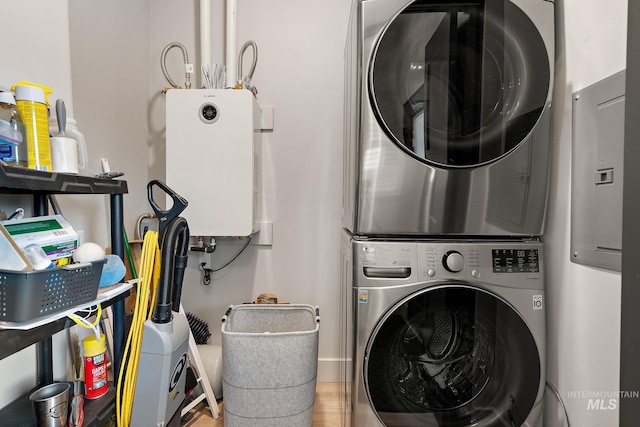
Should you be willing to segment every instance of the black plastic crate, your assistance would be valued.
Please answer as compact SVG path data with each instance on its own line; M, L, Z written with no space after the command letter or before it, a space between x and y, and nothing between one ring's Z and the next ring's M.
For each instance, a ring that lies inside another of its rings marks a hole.
M20 272L0 270L0 321L23 322L56 313L84 303L90 302L96 299L103 266L106 260L102 260L91 263L71 264L56 268L26 272Z

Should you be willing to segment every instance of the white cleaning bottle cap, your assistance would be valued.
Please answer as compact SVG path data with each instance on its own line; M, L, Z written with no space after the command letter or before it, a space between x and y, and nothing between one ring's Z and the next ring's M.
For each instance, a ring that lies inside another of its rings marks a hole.
M42 270L55 267L55 265L48 258L46 254L42 248L37 244L31 244L24 247L23 251L25 255L29 260L35 270Z

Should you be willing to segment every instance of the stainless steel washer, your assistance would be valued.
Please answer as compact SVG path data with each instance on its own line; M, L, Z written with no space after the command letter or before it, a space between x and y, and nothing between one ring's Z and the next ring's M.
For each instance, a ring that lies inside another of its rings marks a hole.
M345 346L345 360L352 362L344 371L350 386L345 387L345 406L352 411L344 422L355 427L425 427L541 427L543 419L543 395L545 383L545 324L542 244L536 241L456 242L374 241L345 238L343 249L343 266L352 265L352 275L344 274L345 292L349 289L345 311L353 314L353 328L346 327L343 339L354 344Z
M540 235L543 231L548 186L551 106L554 53L554 3L546 0L478 0L461 2L450 0L355 0L346 48L345 160L344 227L354 234L372 236L434 236L447 235L470 236Z

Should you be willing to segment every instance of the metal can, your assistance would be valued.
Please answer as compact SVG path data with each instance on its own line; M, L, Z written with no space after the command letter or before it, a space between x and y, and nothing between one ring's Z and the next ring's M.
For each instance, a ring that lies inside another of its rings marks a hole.
M100 333L100 340L96 340L96 336L92 335L87 337L83 340L85 384L86 388L85 395L86 399L95 399L105 395L108 391L108 384L107 377L108 371L107 367L106 348L105 335Z

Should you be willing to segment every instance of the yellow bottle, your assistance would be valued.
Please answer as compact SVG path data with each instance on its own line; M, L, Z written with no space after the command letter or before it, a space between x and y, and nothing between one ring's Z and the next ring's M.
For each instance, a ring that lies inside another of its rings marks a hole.
M26 128L26 140L28 151L28 168L44 171L51 171L52 169L49 132L48 127L48 103L46 98L46 94L51 93L52 89L42 86L27 82L19 82L11 88L15 93L16 103L17 110L21 116Z

